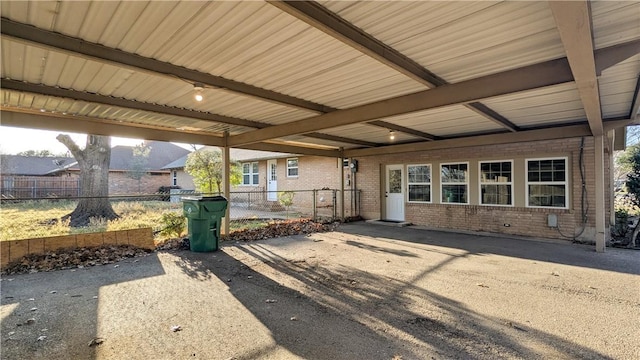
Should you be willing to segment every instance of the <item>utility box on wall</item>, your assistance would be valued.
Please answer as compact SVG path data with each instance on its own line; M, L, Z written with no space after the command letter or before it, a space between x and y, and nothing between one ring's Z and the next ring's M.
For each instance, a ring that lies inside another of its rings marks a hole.
M557 228L558 226L557 214L548 214L548 226L551 228Z

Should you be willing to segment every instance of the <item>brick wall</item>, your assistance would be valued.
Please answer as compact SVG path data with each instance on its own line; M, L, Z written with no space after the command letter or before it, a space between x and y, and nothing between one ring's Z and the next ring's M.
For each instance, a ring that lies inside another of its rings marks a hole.
M130 245L151 250L155 249L152 232L152 228L142 228L138 229L123 230L95 233L78 234L40 238L4 241L0 242L0 268L3 268L12 262L19 260L23 257L30 254L40 254L61 249L69 249L87 247L93 247L105 245Z
M581 138L569 139L449 149L359 158L358 186L362 191L362 205L361 214L368 219L384 218L384 193L381 189L384 183L385 166L391 164L430 164L432 168L432 203L405 203L405 219L410 222L435 228L469 230L552 238L562 238L557 229L547 227L547 214L554 214L558 216L559 229L566 235L570 235L581 230L581 207L580 146ZM526 208L526 185L525 158L547 158L549 157L567 157L569 170L569 209L541 208ZM514 206L491 206L479 205L478 161L513 160ZM469 162L469 205L442 204L440 200L440 164L447 162ZM586 241L594 241L595 231L595 192L594 143L592 137L585 138L584 151L585 184L587 191L585 202L588 206L586 229L580 238ZM605 188L610 189L610 179L608 172L611 165L610 157L605 155ZM610 219L611 198L607 193L605 197L606 219ZM406 166L405 168L404 190L406 194Z
M140 187L138 187L138 180L128 177L126 172L109 172L109 195L136 194L155 194L161 186L167 186L171 184L171 178L169 172L147 174L140 179Z
M287 158L277 159L277 191L296 191L293 206L301 209L312 209L313 203L313 193L307 190L319 190L316 195L316 205L319 209L319 215L330 216L333 212L333 193L329 191L322 191L323 188L340 189L340 179L343 164L339 159L313 156L299 156L298 161L298 177L287 177ZM234 186L231 191L240 191L244 192L255 191L267 191L267 161L262 159L259 163L259 186ZM357 215L356 206L352 204L350 191L353 187L353 176L349 169L344 169L345 191L345 216ZM337 199L338 209L341 198L338 193Z

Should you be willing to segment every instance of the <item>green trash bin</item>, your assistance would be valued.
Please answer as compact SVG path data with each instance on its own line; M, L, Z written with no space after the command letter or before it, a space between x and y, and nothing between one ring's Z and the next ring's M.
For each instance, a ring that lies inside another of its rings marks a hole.
M221 222L225 214L228 203L227 199L222 196L215 196L211 197L182 197L184 214L188 221L188 234L190 242L190 250L196 252L209 252L218 250L218 244L220 237Z

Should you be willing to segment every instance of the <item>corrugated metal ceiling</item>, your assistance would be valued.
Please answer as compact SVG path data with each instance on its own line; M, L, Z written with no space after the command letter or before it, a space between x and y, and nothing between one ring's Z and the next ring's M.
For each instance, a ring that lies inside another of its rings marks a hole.
M428 89L425 85L272 5L264 2L135 2L123 1L61 2L54 1L30 2L2 1L1 13L4 18L109 47L338 109L347 109ZM567 56L551 10L546 2L361 2L321 1L322 5L339 17L449 82L455 83ZM319 115L316 111L260 99L227 89L208 87L204 89L205 102L193 101L193 82L33 44L2 35L2 78L66 89L255 121L267 125L282 125ZM133 124L153 125L162 128L199 130L215 133L227 131L232 135L252 131L248 127L229 125L169 115L2 89L3 107L64 112ZM574 82L482 100L483 104L521 129L587 121L581 99ZM505 132L505 127L461 104L389 117L382 120L439 137L454 137L480 133ZM596 49L640 39L640 2L590 2L594 44ZM599 79L603 119L628 116L640 70L640 56L636 56L604 71ZM389 145L388 129L365 124L355 124L325 129L320 133ZM280 139L315 145L349 148L360 147L356 142L352 143L293 135ZM397 132L395 143L425 140L413 135Z

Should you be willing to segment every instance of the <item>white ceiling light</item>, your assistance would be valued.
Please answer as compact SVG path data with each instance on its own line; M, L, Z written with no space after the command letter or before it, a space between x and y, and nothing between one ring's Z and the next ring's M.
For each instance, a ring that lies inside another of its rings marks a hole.
M390 132L389 130L389 139L391 140L395 140L395 133L392 129Z
M199 83L195 83L194 86L194 92L195 90L194 98L196 101L201 102L203 99L202 91L203 89L203 84Z

